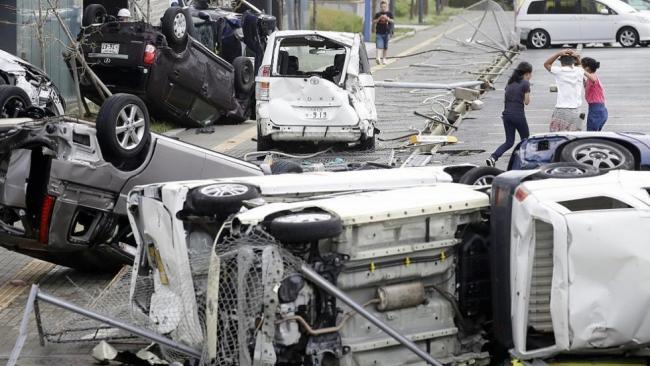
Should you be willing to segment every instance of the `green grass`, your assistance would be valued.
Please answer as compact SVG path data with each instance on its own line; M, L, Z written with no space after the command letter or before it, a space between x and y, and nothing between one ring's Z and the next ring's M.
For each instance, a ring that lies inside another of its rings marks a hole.
M461 8L444 7L439 16L435 14L435 0L429 0L429 14L425 16L423 24L434 26L442 24L452 16L456 15L462 12ZM395 15L396 17L395 22L398 24L418 24L417 7L417 1L414 2L414 6L416 7L413 19L409 19L410 0L397 0Z
M353 32L355 33L362 32L363 28L363 19L357 15L333 9L322 7L317 7L316 29L326 31L349 32Z
M180 127L166 121L152 121L151 127L150 128L151 132L159 134L162 134L171 130Z

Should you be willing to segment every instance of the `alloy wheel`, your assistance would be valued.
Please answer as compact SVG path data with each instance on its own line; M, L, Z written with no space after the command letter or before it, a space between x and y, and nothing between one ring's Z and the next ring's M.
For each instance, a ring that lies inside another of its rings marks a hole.
M127 104L118 114L115 132L117 140L121 147L127 150L131 150L137 147L143 139L145 132L145 121L144 114L140 107L134 104Z
M226 197L239 196L245 194L250 189L246 186L241 184L215 184L204 187L200 190L201 194L208 196L215 197Z
M614 147L602 144L590 144L574 149L573 154L574 160L580 163L593 166L602 169L615 169L621 166L625 162L625 158L622 152L615 148Z

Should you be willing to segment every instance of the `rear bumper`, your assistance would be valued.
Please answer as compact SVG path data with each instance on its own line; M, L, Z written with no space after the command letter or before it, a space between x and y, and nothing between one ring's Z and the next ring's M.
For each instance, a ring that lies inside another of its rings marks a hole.
M355 125L345 126L318 126L296 125L281 125L265 119L262 119L257 121L260 126L260 132L265 136L271 136L272 141L298 141L331 142L355 142L366 136L373 136L374 124L367 121L361 121Z

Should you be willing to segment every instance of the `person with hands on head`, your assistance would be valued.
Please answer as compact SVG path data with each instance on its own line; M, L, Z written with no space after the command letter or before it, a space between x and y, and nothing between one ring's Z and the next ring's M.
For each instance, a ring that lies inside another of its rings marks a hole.
M550 132L563 131L577 131L581 130L580 108L582 104L582 95L584 71L580 66L580 56L573 50L567 49L555 53L544 62L544 67L554 76L557 87L557 96L556 103L549 127ZM561 65L553 65L558 58Z
M592 58L586 57L581 59L582 68L584 69L584 78L585 98L588 104L587 127L587 131L601 131L608 118L608 111L605 105L604 89L595 71L600 67L600 63Z
M392 30L394 24L393 15L388 9L388 3L386 0L382 0L380 4L380 12L377 12L373 18L373 24L375 24L376 42L376 64L386 64L386 60L389 40Z

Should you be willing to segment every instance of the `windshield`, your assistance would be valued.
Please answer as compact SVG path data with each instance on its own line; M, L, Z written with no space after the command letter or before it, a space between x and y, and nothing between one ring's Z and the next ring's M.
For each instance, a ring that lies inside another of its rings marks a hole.
M349 48L333 41L319 36L295 37L281 39L278 43L279 49L273 67L275 75L290 76L308 76L317 75L336 83L340 81L343 74L346 57Z
M626 2L632 7L636 9L637 10L650 10L650 1L642 0L627 0Z
M623 2L621 1L617 1L615 5L611 3L610 7L614 9L617 13L621 14L630 13L636 13L639 11L638 10L628 4L631 0L627 0L628 3ZM608 3L605 4L609 4L609 1Z

